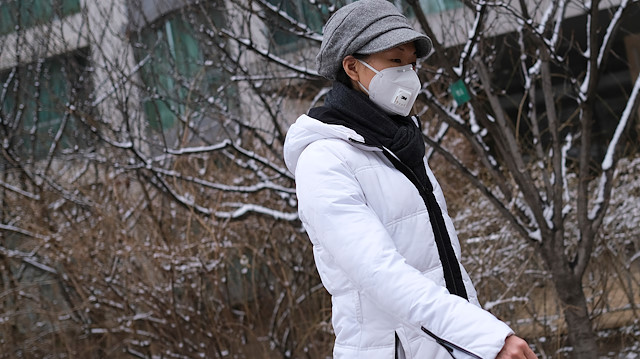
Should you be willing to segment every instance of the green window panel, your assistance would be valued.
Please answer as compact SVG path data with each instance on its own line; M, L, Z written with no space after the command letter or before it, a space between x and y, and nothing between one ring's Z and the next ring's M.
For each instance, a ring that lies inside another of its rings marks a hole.
M142 59L149 54L150 61L142 69L143 79L150 92L143 105L152 129L157 130L169 129L174 127L178 116L185 111L184 102L190 93L190 88L181 83L195 77L203 61L198 44L188 23L179 18L169 19L156 29L150 29L142 32L140 42L147 45L143 49L150 50L148 54L142 51L137 56Z
M449 10L460 8L464 6L461 0L419 0L419 4L423 11L426 15L435 14ZM410 18L415 18L415 13L413 9L409 3L404 0L402 0L400 4L405 14Z
M0 35L8 34L16 30L17 27L24 29L47 23L56 18L61 18L80 12L80 0L0 0Z
M289 16L307 26L313 31L320 33L325 22L330 15L326 4L318 5L309 0L269 0L267 1L279 9L285 11ZM287 29L291 26L284 21L273 20L269 25L271 30L271 50L277 54L284 54L298 50L304 40ZM463 7L461 0L420 0L420 5L426 14L434 14L448 10ZM401 4L409 17L415 16L410 6L405 1ZM350 0L332 0L331 3L337 6L342 6L353 1Z
M462 7L463 3L459 0L420 0L420 4L423 10L427 14L433 14L445 11Z
M40 64L29 64L0 74L0 84L7 87L4 99L0 98L0 118L4 123L11 124L5 128L10 141L10 145L22 158L41 159L47 155L58 132L64 123L64 128L56 149L61 150L71 148L76 145L83 145L87 142L74 117L69 113L69 105L82 103L82 98L88 98L88 92L81 87L79 72L86 67L84 56L72 55L49 59Z
M321 33L324 23L329 16L328 8L326 4L319 6L311 4L309 0L267 0L273 5L283 11L292 18L307 26L314 32ZM275 53L280 54L288 53L298 50L303 39L299 36L286 29L291 26L283 21L276 20L270 25L271 29L271 37L272 49Z
M134 44L134 52L137 62L149 58L139 73L146 88L142 105L152 130L163 132L175 129L182 115L200 110L204 103L225 81L227 77L221 67L206 63L208 59L215 58L211 52L214 47L206 42L195 29L207 25L208 21L193 14L186 14L181 10L165 17L152 25L139 31L138 36ZM219 14L203 15L210 16L216 24L224 21Z

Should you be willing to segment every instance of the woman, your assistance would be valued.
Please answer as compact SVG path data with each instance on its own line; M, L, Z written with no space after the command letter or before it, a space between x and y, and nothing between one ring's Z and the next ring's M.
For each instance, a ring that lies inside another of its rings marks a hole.
M334 86L326 97L324 106L312 109L309 114L300 116L288 132L284 147L286 165L295 174L300 218L311 239L317 268L324 286L332 296L332 322L335 333L334 358L521 358L537 358L523 339L516 337L508 326L480 307L470 278L458 261L460 248L452 222L447 213L442 191L424 159L425 147L417 121L408 116L421 86L413 67L417 59L431 52L431 39L412 29L407 20L391 3L383 0L362 0L339 9L325 24L323 41L317 59L320 74L334 81Z

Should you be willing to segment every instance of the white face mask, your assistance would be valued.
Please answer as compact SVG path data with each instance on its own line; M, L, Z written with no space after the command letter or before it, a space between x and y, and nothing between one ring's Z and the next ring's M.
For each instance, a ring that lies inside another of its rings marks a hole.
M377 70L365 62L357 60L376 73L369 85L369 89L366 88L358 81L361 88L368 94L370 99L388 113L406 116L409 114L414 103L421 88L421 83L412 65L386 68L380 71Z

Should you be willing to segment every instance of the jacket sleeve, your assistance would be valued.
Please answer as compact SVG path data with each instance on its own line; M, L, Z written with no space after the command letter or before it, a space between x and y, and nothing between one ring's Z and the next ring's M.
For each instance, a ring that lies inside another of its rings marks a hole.
M436 337L483 358L494 358L502 347L506 336L512 333L511 329L488 312L457 296L452 295L443 287L436 284L407 263L397 250L392 239L378 217L366 203L366 199L353 171L341 156L340 145L333 141L320 141L312 144L300 156L295 173L300 216L314 245L321 246L357 290L375 302L383 310L416 329L425 328Z

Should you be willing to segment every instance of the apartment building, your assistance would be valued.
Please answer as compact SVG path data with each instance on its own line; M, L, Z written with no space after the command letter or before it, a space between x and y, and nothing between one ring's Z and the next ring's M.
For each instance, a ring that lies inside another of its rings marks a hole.
M154 138L146 144L152 148L157 140L174 146L184 131L175 129L186 126L197 131L201 141L210 142L220 136L222 117L247 116L260 124L264 111L254 105L258 100L249 97L242 67L265 61L261 56L245 52L241 58L234 59L246 45L223 35L225 27L245 35L241 40L257 41L255 47L303 68L311 73L316 72L313 59L320 37L308 34L304 39L281 29L286 25L263 18L248 19L233 6L240 2L177 0L7 0L0 2L0 79L4 90L0 98L3 122L8 125L10 147L37 160L60 150L91 145L85 128L88 122L101 123L125 137L133 133L140 138L145 134ZM297 21L316 33L320 31L329 8L325 5L319 11L309 2L301 0L289 1L270 0L265 2L276 12L289 15L293 22ZM428 14L461 7L461 3L453 0L421 0ZM305 110L307 99L291 106L293 114Z
M224 41L194 26L205 24L220 28L225 21L225 2L200 2L181 0L115 0L103 1L81 0L11 0L0 2L0 71L2 120L6 127L5 139L21 158L41 159L63 151L92 146L87 132L93 126L109 127L115 140L133 136L151 149L158 140L165 146L173 146L180 140L178 126L194 128L203 139L211 142L218 136L219 122L211 120L213 111L204 112L208 106L225 113L236 105L235 86L229 82L229 71L223 68L225 55L211 42Z

